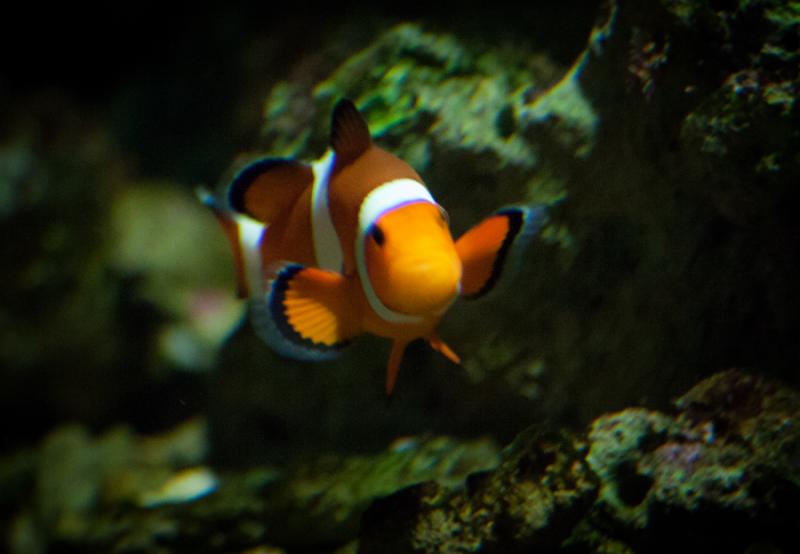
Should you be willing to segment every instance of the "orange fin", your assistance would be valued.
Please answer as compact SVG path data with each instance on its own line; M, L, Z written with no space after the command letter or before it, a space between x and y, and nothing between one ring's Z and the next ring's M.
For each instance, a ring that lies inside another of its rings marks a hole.
M386 381L386 386L385 388L387 396L391 395L395 386L397 379L401 362L408 342L397 339L393 342L387 366Z
M228 187L227 196L229 206L233 210L265 223L272 222L277 216L290 210L303 191L313 183L314 177L311 167L297 161L279 158L263 158L250 163L237 173Z
M352 101L348 99L341 99L335 106L332 116L330 144L337 156L337 160L343 163L348 163L356 158L369 148L372 143L367 123Z
M265 297L252 301L253 323L258 335L279 353L295 359L317 361L335 358L354 336L361 331L346 278L339 273L295 264L285 264L277 269Z
M224 208L216 197L209 191L203 188L199 188L195 190L198 198L210 209L221 226L230 243L233 255L236 277L236 290L238 298L244 298L248 296L249 290L247 280L245 263L240 236L240 229L232 213Z
M511 248L516 239L522 236L530 236L541 227L544 212L542 208L511 207L498 211L467 231L456 241L455 246L463 265L461 296L469 298L477 298L489 292L497 283Z
M429 345L435 350L443 355L452 362L456 364L461 364L461 359L438 335L434 334L428 338Z

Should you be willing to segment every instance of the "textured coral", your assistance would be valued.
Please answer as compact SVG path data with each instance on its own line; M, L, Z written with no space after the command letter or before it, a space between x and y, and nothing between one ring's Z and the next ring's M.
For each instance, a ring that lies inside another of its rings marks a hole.
M137 436L123 426L96 437L80 426L68 425L53 431L36 450L0 461L0 491L7 508L16 510L10 537L10 549L20 553L30 552L25 545L42 550L117 552L171 552L198 549L203 552L229 552L278 544L315 550L325 545L342 545L356 537L360 515L372 499L419 482L434 481L445 492L462 483L468 474L492 469L498 464L498 448L489 440L459 441L446 437L424 438L406 437L376 455L329 456L282 470L271 467L252 467L237 473L224 473L208 467L208 443L205 423L197 419L159 436Z
M580 455L581 445L572 443L572 438L555 436L548 437L532 430L521 436L506 450L504 463L494 472L471 475L463 491L451 493L434 484L426 484L401 491L390 497L375 502L364 515L360 552L501 552L524 551L534 548L553 548L566 539L577 522L592 505L597 493L597 481Z
M527 552L533 549L556 550L564 546L582 551L648 552L711 551L742 552L763 543L786 552L798 544L789 525L796 515L800 489L797 479L797 456L800 434L793 424L800 413L800 395L795 391L737 371L727 371L700 383L675 403L679 410L674 415L634 408L602 416L592 424L586 436L552 438L531 430L521 435L506 451L503 463L493 472L470 476L464 491L448 493L433 483L415 486L373 503L365 515L360 552ZM783 421L781 432L776 433L778 421Z

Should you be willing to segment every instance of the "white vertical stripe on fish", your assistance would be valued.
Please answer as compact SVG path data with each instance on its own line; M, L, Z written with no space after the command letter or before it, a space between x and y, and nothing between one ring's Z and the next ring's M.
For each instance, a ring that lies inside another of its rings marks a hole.
M403 178L387 182L372 190L363 200L359 212L355 248L355 252L358 272L364 292L371 307L383 320L394 323L418 323L424 319L420 316L414 316L397 312L390 309L378 298L370 280L365 259L364 241L371 227L383 213L408 203L420 201L436 204L431 195L424 185L412 179Z
M314 253L318 267L338 272L342 272L343 262L343 255L339 238L334 226L330 212L328 195L330 178L335 159L333 152L329 151L319 160L313 163L314 182L312 190L311 207L311 223L314 249Z

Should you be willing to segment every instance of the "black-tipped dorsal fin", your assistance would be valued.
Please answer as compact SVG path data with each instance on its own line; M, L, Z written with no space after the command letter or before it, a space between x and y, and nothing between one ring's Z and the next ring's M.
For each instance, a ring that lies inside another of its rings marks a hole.
M339 159L346 162L354 159L368 149L371 144L371 139L367 123L352 101L348 99L341 99L335 106L332 116L330 145Z
M278 158L263 158L250 163L238 172L228 187L227 196L228 204L233 211L245 214L264 223L269 223L282 213L288 211L303 191L313 183L313 171L309 166L293 160Z

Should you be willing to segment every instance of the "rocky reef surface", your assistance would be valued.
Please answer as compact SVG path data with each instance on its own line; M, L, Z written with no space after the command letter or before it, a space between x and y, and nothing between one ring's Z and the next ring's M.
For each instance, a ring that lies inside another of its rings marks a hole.
M797 420L800 400L796 391L732 370L709 377L678 399L671 414L636 407L598 417L585 434L562 434L550 436L532 429L520 435L505 451L502 464L494 471L471 475L463 489L453 493L434 483L420 484L374 502L365 514L359 552L676 552L792 552L799 544L791 522L796 521L800 496L800 430Z
M362 553L569 552L793 552L798 545L794 524L800 498L800 395L796 390L732 369L703 380L677 400L669 412L632 408L600 416L583 432L554 432L531 426L500 453L490 440L461 441L445 437L405 437L376 455L327 456L286 468L261 466L239 471L217 471L208 466L208 433L202 420L193 420L159 437L138 437L122 426L94 438L83 428L69 425L52 432L37 448L0 460L0 483L5 509L14 513L9 533L12 552L188 552L358 552Z
M383 452L370 455L337 456L332 454L286 467L253 466L241 471L216 470L210 466L207 424L195 418L159 436L139 436L123 425L96 436L77 424L60 427L48 435L38 447L0 460L0 481L4 510L12 514L8 530L8 548L15 553L44 552L283 552L276 544L291 550L331 551L356 539L361 514L373 499L421 481L435 480L445 487L459 487L468 474L493 468L499 461L499 450L491 439L461 441L446 437L406 437L397 440Z

